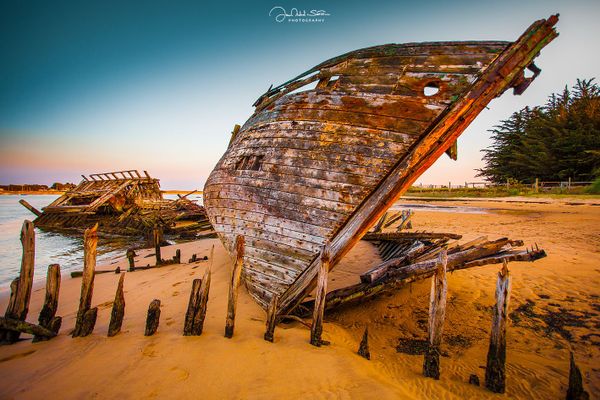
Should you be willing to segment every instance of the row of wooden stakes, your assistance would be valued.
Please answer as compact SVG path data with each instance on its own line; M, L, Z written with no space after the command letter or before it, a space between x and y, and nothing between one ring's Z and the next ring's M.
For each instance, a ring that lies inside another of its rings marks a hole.
M0 317L0 343L15 343L22 332L33 335L33 341L49 340L57 335L63 319L56 315L60 283L60 268L58 264L51 264L48 269L45 300L39 316L39 325L26 322L33 281L35 246L34 225L29 221L25 221L21 233L23 252L20 276L12 282L10 298L4 318ZM496 288L496 304L494 309L484 385L493 392L505 393L506 322L510 288L508 262L504 260L502 269L499 273ZM423 365L423 376L440 379L440 350L445 313L447 289L446 270L448 257L444 249L439 255L437 268L432 280L429 310L428 343ZM97 229L96 225L84 232L84 263L80 301L72 337L85 337L93 332L97 316L97 307L91 307L96 261ZM183 335L201 335L206 314L211 280L211 265L200 280L194 278L184 322ZM311 329L310 344L319 346L329 343L322 339L324 312L330 259L327 245L321 257ZM233 338L238 293L244 257L244 236L236 237L235 262L230 281L225 330L225 337ZM118 284L107 335L111 337L120 332L124 316L125 302L123 287L125 274L121 274ZM583 388L582 377L571 352L568 399L586 398L587 394ZM284 318L300 318L288 315L277 315L278 296L274 296L268 307L264 339L273 343L275 326ZM160 300L156 299L150 303L146 321L145 336L152 336L158 329L160 317ZM357 353L369 360L368 327L364 333ZM156 244L157 266L161 264L160 245ZM133 255L128 251L130 270L133 270ZM471 376L470 382L478 384L478 377ZM209 256L212 264L214 252L214 245ZM180 253L175 257L180 260Z

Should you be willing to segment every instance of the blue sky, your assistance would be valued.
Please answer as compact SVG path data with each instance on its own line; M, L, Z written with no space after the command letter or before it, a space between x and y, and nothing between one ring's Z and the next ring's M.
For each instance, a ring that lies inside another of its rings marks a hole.
M233 124L241 124L252 114L252 103L272 84L277 85L331 57L356 49L377 44L447 40L515 40L533 21L558 12L562 15L557 27L560 36L545 49L536 62L543 72L522 97L506 94L492 103L459 139L459 160L455 162L443 157L418 182L435 183L474 181L474 169L482 166L480 150L490 144L488 129L521 107L543 103L549 94L580 78L596 77L600 60L596 38L600 37L600 1L434 1L424 2L282 1L234 2L206 4L198 2L153 2L63 1L41 2L5 0L0 9L0 183L51 183L55 181L78 181L80 174L132 168L144 169L161 179L163 188L202 188L205 179L226 148ZM326 10L330 14L323 23L278 23L268 15L272 7Z

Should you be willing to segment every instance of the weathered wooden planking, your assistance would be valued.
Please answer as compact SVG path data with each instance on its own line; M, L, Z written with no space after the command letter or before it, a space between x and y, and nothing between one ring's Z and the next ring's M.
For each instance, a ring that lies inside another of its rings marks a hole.
M238 201L242 201L246 203L254 203L260 205L271 206L294 212L298 211L297 204L271 197L261 195L264 193L269 195L270 191L265 191L257 195L255 191L250 189L244 190L229 190L224 187L222 190L218 191L215 190L210 194L213 199L217 199ZM350 212L342 213L321 208L302 206L302 211L315 220L330 220L336 222L346 217Z
M235 235L243 234L275 244L265 246L262 241L248 247L250 257L278 267L278 273L270 279L288 281L280 269L290 267L301 273L279 299L280 312L285 313L312 288L320 265L317 254L310 262L287 247L309 249L310 245L331 240L332 267L413 181L439 157L489 101L506 90L546 43L553 39L551 27L556 21L554 17L547 21L538 21L516 43L496 42L455 42L376 46L351 52L327 61L264 94L256 103L256 112L239 131L208 180L205 189L205 202L212 224L217 223L220 238L231 252ZM274 287L268 278L268 269L250 273L246 282L250 292L264 308L268 306ZM294 244L293 239L303 234L309 235L311 244ZM428 97L423 89L430 85L440 88L437 94ZM317 81L317 88L294 93L308 83ZM283 238L275 238L272 233L281 234Z
M250 124L270 122L281 120L291 120L300 121L304 120L311 121L317 121L337 123L345 123L360 127L375 129L393 130L410 134L418 135L427 127L427 123L425 122L392 117L381 116L377 116L369 114L357 114L349 110L317 110L305 109L300 111L296 110L290 110L272 111L268 109L252 117L249 121Z
M287 246L298 249L303 255L307 252L311 254L319 251L319 244L302 240L292 237L286 235L282 235L270 232L264 230L262 226L247 227L245 226L240 227L236 224L234 225L215 224L213 228L218 229L224 233L233 234L241 234L249 238L267 240L273 243Z

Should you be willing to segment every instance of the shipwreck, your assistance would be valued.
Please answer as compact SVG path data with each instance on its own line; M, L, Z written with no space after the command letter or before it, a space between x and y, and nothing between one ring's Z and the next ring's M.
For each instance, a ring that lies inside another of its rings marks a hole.
M366 234L421 174L445 152L455 160L457 156L456 139L492 99L510 89L521 95L541 71L532 61L557 34L553 27L559 19L556 15L534 23L514 42L496 41L390 44L361 49L333 58L266 92L254 103L255 112L243 126L234 130L229 147L208 178L204 190L204 202L209 219L228 251L235 256L238 237L244 238L242 278L250 294L265 310L276 296L278 315L287 315L314 289L325 252L330 270ZM461 268L469 261L481 265L506 258L513 260L531 260L545 255L538 249L516 252L509 248L523 244L504 239L491 242L482 241L466 248L457 245L449 250L449 270ZM422 261L416 272L407 270L407 259L400 250L396 259L388 260L384 275L409 276L427 270L427 261ZM376 290L382 276L366 274L362 283L350 292ZM470 248L486 260L476 261L462 257Z
M194 237L196 233L210 234L212 228L203 207L187 198L192 192L173 200L163 198L159 180L150 176L145 170L143 174L136 170L126 170L113 172L82 175L82 181L75 187L67 191L50 204L39 211L23 200L19 201L38 217L32 222L38 228L51 231L82 231L97 223L101 233L127 236L152 235L156 228L165 234Z

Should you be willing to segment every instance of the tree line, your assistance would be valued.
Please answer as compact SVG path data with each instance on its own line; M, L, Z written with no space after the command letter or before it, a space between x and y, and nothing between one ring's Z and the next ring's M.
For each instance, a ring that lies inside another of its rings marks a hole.
M483 151L485 166L478 170L478 176L495 183L502 183L508 180L529 183L538 178L543 181L565 181L570 178L575 181L593 181L600 176L600 87L591 79L578 79L575 85L570 89L566 86L562 92L550 95L545 105L536 107L526 107L514 113L491 130L492 145Z

